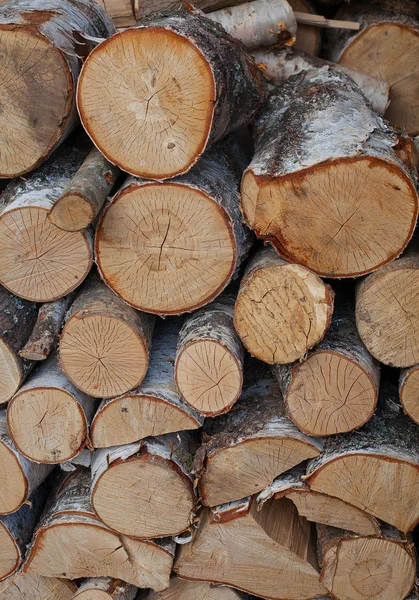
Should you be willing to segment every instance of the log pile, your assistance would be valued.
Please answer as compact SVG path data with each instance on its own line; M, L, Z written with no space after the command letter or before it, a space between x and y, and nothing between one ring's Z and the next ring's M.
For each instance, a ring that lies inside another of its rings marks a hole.
M193 6L172 0L0 0L0 593L2 600L418 600L416 543L419 523L419 350L418 123L419 12L415 0L336 1L276 0L198 0Z

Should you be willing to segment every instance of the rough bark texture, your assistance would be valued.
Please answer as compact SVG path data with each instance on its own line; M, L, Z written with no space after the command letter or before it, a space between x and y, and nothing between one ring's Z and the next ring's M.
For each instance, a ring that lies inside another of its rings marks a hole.
M289 365L274 365L273 370L281 389L289 416L301 431L311 435L328 435L350 431L364 425L374 413L377 403L380 378L379 366L366 349L358 334L355 323L354 306L351 302L340 301L335 307L331 324L324 338L308 356L305 362Z
M390 90L389 85L384 81L371 76L345 67L337 63L333 63L309 54L289 48L287 49L273 47L253 50L252 54L257 62L263 65L264 75L269 81L275 85L281 84L292 76L304 71L308 71L314 68L320 68L328 65L346 74L356 83L367 98L375 110L383 115L389 103L389 94Z
M72 231L78 231L90 226L99 213L120 172L119 168L114 166L105 159L95 147L88 155L79 169L69 184L50 210L48 217L50 221L63 230Z
M202 414L209 416L215 416L229 410L238 398L242 389L243 373L244 348L234 328L233 319L234 299L230 296L225 295L218 298L211 304L186 319L180 331L177 346L175 366L175 376L177 385L185 400Z
M204 429L204 443L195 455L193 470L199 480L200 496L204 505L212 506L240 499L247 495L261 490L272 482L275 477L309 457L318 455L322 449L322 440L315 440L300 432L284 414L283 402L277 383L272 379L256 378L258 382L248 388L230 412L209 422Z
M75 298L75 290L73 292L55 301L42 304L38 313L36 322L27 342L19 352L19 356L25 359L36 361L41 361L46 359L56 347L58 343L59 336L66 312Z
M14 63L16 83L13 89L5 87L6 101L17 105L16 121L10 119L6 110L0 122L3 135L3 145L9 147L8 153L0 154L0 177L10 177L25 173L40 165L63 139L68 135L78 122L75 101L75 90L81 66L80 57L88 56L89 46L82 34L99 37L106 37L115 31L111 21L94 0L12 0L0 9L0 39L14 31L16 44L9 57L8 66ZM56 82L60 82L62 98L54 95L54 86L48 80L37 75L51 65L34 51L34 56L24 47L26 31L31 35L28 39L34 39L39 44L49 44L54 50L56 56L55 61L61 65L62 77L54 73ZM25 73L32 73L32 79L25 80ZM1 78L6 81L7 68ZM22 39L19 45L19 35Z
M81 283L90 270L93 258L91 232L87 230L80 232L64 232L48 222L47 216L48 212L83 161L86 151L65 145L60 148L45 164L27 177L16 179L10 183L0 198L0 282L11 291L19 296L39 302L53 301L69 293Z
M356 432L327 437L322 454L309 463L305 478L311 489L338 497L395 526L402 531L409 531L415 527L419 519L419 506L416 493L419 477L419 431L416 425L405 415L397 401L397 390L388 384L382 384L377 412L367 424ZM335 477L340 473L338 479L330 487L331 478ZM371 482L372 471L375 476Z
M96 413L91 426L91 438L93 446L97 448L128 444L149 436L161 435L181 430L196 429L202 426L204 419L197 411L184 401L178 390L174 377L174 365L176 349L181 321L167 321L156 325L148 370L144 380L139 387L124 395L111 399L103 400Z
M154 13L164 11L177 9L181 8L182 4L179 0L158 0L158 2L151 2L148 0L134 0L135 13L137 20L142 19ZM234 6L242 4L242 0L197 0L193 5L205 12L211 12L230 6Z
M236 141L231 136L228 141L219 144L203 156L199 163L186 174L164 183L129 178L104 211L95 235L95 256L101 276L114 291L135 308L162 315L183 313L205 305L217 296L237 274L254 241L254 235L243 225L240 210L239 181L247 159ZM206 219L205 236L202 229L202 218ZM155 212L161 212L161 217L154 219ZM133 203L142 210L133 210Z
M121 580L109 578L89 578L81 582L76 594L72 597L75 599L82 600L90 600L92 593L101 592L100 600L107 598L110 600L135 600L138 591L136 587L125 583Z
M89 577L113 577L142 588L150 587L157 590L165 589L169 585L169 581L175 546L171 540L165 539L157 542L151 541L136 541L112 532L96 518L90 504L90 493L91 475L89 470L81 469L58 480L55 494L51 496L50 503L36 531L23 568L25 573L43 575L50 577L65 577L73 579Z
M74 592L77 590L77 586L73 582L64 579L44 577L33 574L31 575L25 574L20 571L4 581L0 584L0 600L72 600Z
M307 266L319 274L330 277L352 277L370 272L396 258L406 246L412 235L417 219L416 165L417 157L413 144L406 135L395 130L373 110L356 84L346 75L330 67L326 66L301 73L291 78L270 95L269 101L255 124L255 154L242 179L242 209L246 220L260 238L270 241L285 258ZM366 185L373 186L377 195L367 195L345 181L363 177ZM341 190L341 201L337 203L336 188ZM387 236L390 242L384 249L382 240ZM360 239L350 236L353 227ZM313 193L318 199L317 204L312 203ZM380 235L375 234L379 222ZM365 234L368 242L364 249Z

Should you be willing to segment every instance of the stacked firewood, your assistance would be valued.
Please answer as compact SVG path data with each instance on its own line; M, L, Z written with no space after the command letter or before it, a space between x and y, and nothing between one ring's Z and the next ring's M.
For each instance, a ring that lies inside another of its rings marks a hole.
M414 234L418 213L418 153L414 138L419 135L419 6L415 0L352 2L318 1L316 10L304 0L256 0L245 5L236 0L206 0L180 8L178 1L0 0L0 566L0 600L250 600L253 596L274 600L417 600L414 530L419 520L419 244Z

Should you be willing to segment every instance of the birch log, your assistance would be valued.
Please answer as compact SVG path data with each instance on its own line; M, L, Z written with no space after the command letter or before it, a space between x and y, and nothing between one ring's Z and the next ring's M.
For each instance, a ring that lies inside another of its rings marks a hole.
M321 341L329 327L333 312L334 294L331 288L316 275L303 266L289 263L281 258L273 248L266 248L256 253L247 266L241 282L234 309L234 326L244 345L249 352L260 360L272 364L283 364L302 359L310 349Z
M150 592L147 600L234 600L244 600L244 595L240 592L231 588L222 586L218 587L206 582L198 581L191 581L183 580L177 577L173 577L170 582L170 586L167 590L160 592Z
M206 304L216 297L237 273L253 242L253 237L243 224L239 206L239 183L245 162L236 143L225 142L207 153L189 173L165 183L130 179L106 207L96 231L95 244L96 261L103 280L126 302L135 308L162 315L178 314L193 310Z
M380 533L374 536L361 536L339 529L322 525L317 525L319 551L322 565L321 582L332 594L336 600L359 600L377 598L384 600L403 600L412 589L415 582L416 570L416 562L412 540L393 528L383 523Z
M379 361L390 366L403 367L410 367L419 362L419 347L418 342L419 324L419 247L415 241L403 256L377 272L370 275L361 281L356 292L356 322L359 334L370 353Z
M345 3L336 18L358 21L362 27L359 32L335 30L329 30L328 35L327 56L345 66L385 80L390 86L390 104L385 116L394 125L405 128L411 136L419 135L419 107L417 100L419 85L419 74L416 66L419 55L419 7L416 0L401 1L397 0L376 0L366 3L361 0Z
M419 521L419 499L416 492L419 481L419 431L415 423L403 414L400 404L396 403L398 391L386 383L381 389L377 412L365 426L356 432L326 438L324 451L320 456L309 463L305 479L312 490L324 493L339 498L392 525L404 532L412 530Z
M233 314L234 300L231 296L225 295L218 298L211 304L190 316L185 322L180 332L176 351L175 372L176 383L182 396L191 406L202 414L208 416L216 416L229 410L237 400L241 392L243 380L244 349L233 325Z
M247 222L260 238L270 241L283 257L306 266L320 275L331 277L353 277L368 273L390 262L402 252L411 238L417 220L418 202L416 187L417 154L413 142L404 134L394 129L373 110L357 86L349 77L333 68L326 66L295 75L272 93L255 126L255 154L242 179L242 211Z
M298 362L291 365L273 365L273 371L280 384L288 415L301 431L313 436L322 436L351 431L364 425L371 417L376 409L380 378L379 366L364 346L357 332L355 321L355 309L353 303L340 301L335 308L331 324L322 342L310 353L304 362Z
M271 82L276 85L281 84L290 77L304 71L308 71L314 68L320 68L328 65L342 72L350 77L359 87L370 102L373 108L379 113L384 114L389 104L389 98L390 88L389 84L384 81L372 76L343 66L337 63L333 63L305 53L296 51L290 48L284 49L273 47L256 49L251 53L257 62L263 65L265 77Z
M0 65L0 141L0 177L13 177L30 171L41 164L78 123L75 105L75 89L81 66L81 58L87 56L90 47L82 35L106 37L115 31L109 18L94 0L12 0L0 9L0 46L2 50Z
M82 581L77 591L73 596L73 600L133 600L136 598L138 589L134 586L127 584L120 580L109 578L89 578Z
M64 577L72 579L95 577L114 577L137 587L154 589L158 591L168 588L174 553L174 543L168 540L154 541L134 540L123 535L117 535L96 518L89 503L91 472L82 469L66 476L57 489L49 508L45 513L35 534L23 568L25 573L42 575L49 577Z
M133 310L119 298L102 282L96 273L92 273L81 290L68 313L61 337L59 349L61 365L68 378L82 391L94 397L104 397L117 396L139 385L147 372L154 320L152 316Z
M401 370L399 381L399 395L400 401L405 412L412 420L419 424L419 365L417 365Z
M89 426L96 407L94 399L83 393L70 382L63 372L57 361L57 355L53 354L32 374L9 403L7 411L7 422L10 436L20 453L30 460L39 463L58 464L72 459L81 453L84 447L89 444Z
M199 490L202 503L207 506L214 506L239 499L259 491L271 483L275 477L303 461L319 455L322 449L321 440L316 440L300 432L284 414L283 403L278 384L272 379L255 377L255 383L248 388L230 412L208 423L204 430L206 442L201 446L195 456L193 469L199 480Z
M76 584L68 580L56 578L52 578L25 574L19 572L0 583L0 600L72 600L73 594L77 588Z
M108 194L114 185L119 174L120 170L107 161L95 147L88 155L79 169L63 193L51 209L48 215L49 220L61 229L68 231L79 231L91 225L99 213L107 198Z
M65 296L79 285L89 272L93 261L91 233L87 230L78 232L67 232L59 229L48 220L47 214L83 161L84 151L64 145L60 148L45 164L26 178L19 178L10 183L0 198L0 283L12 292L21 297L38 302L49 302Z
M92 467L92 491L91 496L92 506L98 517L113 530L133 538L149 539L181 534L193 524L197 503L191 472L194 450L194 439L187 431L148 439L132 444L95 451L93 456Z
M204 420L202 416L185 402L178 391L174 377L174 362L180 326L179 322L167 321L163 323L158 323L154 334L149 367L145 378L139 387L121 396L102 401L91 424L90 437L94 448L105 448L132 443L147 437L161 435L178 431L196 429L202 426Z
M161 180L187 172L213 143L252 118L258 109L264 96L260 72L240 42L232 38L217 24L195 12L184 10L156 15L136 27L119 33L96 47L83 66L78 88L78 108L83 125L97 147L107 159L129 173L142 177ZM154 55L153 63L149 61L150 51Z
M286 599L293 600L307 600L326 595L327 591L319 581L319 575L314 544L309 525L306 520L300 518L292 502L286 499L271 500L258 512L255 502L248 498L238 502L227 504L212 510L206 509L202 515L198 531L191 544L182 545L177 556L174 569L178 576L190 580L202 580L218 584L225 584L256 595L274 600Z
M36 322L37 314L37 308L35 304L19 298L0 286L0 404L7 402L20 387L33 366L32 362L23 359L19 356L19 352L26 343Z
M10 514L16 512L28 499L37 489L53 469L51 465L33 463L28 460L19 453L10 437L7 427L6 416L6 411L0 411L0 515Z

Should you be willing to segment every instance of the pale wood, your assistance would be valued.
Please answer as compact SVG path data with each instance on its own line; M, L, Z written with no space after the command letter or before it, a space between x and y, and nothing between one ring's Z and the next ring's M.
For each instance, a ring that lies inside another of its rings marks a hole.
M184 9L179 12L159 14L131 29L120 32L97 46L90 54L83 67L78 87L78 108L83 125L97 147L111 163L134 175L160 180L187 172L213 143L252 118L260 105L263 95L261 74L240 44L234 40L218 25L208 20L199 12ZM234 63L234 74L228 75ZM154 58L150 64L150 53Z
M99 518L111 528L121 534L136 538L146 539L177 535L188 529L192 524L195 514L197 503L191 472L195 440L187 431L147 439L133 444L95 451L92 461L92 491L91 496L92 506Z
M116 27L130 27L136 24L136 18L134 12L134 0L96 0L102 8L109 16Z
M305 267L285 261L270 247L258 252L249 263L242 279L234 310L234 326L244 345L249 352L260 360L272 364L286 364L303 358L310 349L321 341L329 327L333 311L334 295L332 289L317 276Z
M0 45L2 49L2 60L0 66L0 95L2 99L2 109L0 113L0 130L2 134L2 149L0 153L0 177L13 177L30 171L41 164L78 123L75 101L75 89L81 65L78 55L88 55L89 47L80 35L84 33L93 36L106 37L115 31L109 18L94 0L67 2L63 0L11 0L0 11Z
M137 588L132 585L126 584L120 580L109 578L90 578L82 581L77 591L72 598L75 600L133 600L137 597Z
M238 398L242 389L244 350L240 340L233 326L233 315L234 299L230 296L225 295L218 298L211 304L186 319L179 334L175 364L175 373L176 383L183 397L194 409L207 416L215 416L227 411L231 408Z
M213 586L209 583L200 581L191 581L183 580L177 577L173 577L170 582L170 586L167 590L160 592L151 592L147 598L149 600L238 600L244 600L244 595L238 591L228 587L219 587Z
M376 598L383 600L402 600L412 589L415 582L416 568L416 561L411 536L407 537L384 523L378 535L368 537L356 535L347 531L323 525L317 525L319 550L322 563L321 581L337 600L358 600Z
M30 460L41 463L56 464L73 459L89 444L89 426L96 407L94 399L83 393L70 382L63 372L57 361L57 355L54 353L34 371L10 402L7 409L7 419L10 436L21 454Z
M405 134L394 129L375 112L351 78L331 67L326 66L308 71L288 80L270 95L270 99L255 125L255 154L243 177L241 202L245 219L260 238L270 241L284 257L308 267L320 275L331 277L353 277L371 272L388 263L402 252L411 238L417 220L418 200L416 185L417 154L412 141ZM306 127L306 123L316 123L315 127Z
M154 317L137 311L128 306L103 283L96 273L92 273L81 290L68 313L61 337L59 349L61 366L68 377L81 391L95 397L110 397L119 395L139 385L145 376L147 370L154 322Z
M73 594L77 587L74 583L68 580L56 578L44 577L34 574L30 575L19 572L0 583L0 600L72 600Z
M137 20L141 19L154 13L169 10L178 9L182 6L179 0L153 0L153 3L149 0L134 0L134 9ZM242 0L197 0L192 4L206 13L230 6L233 6L242 4Z
M0 404L6 403L20 387L33 366L32 362L21 358L19 352L26 343L36 322L37 316L37 308L35 304L17 297L12 294L0 285Z
M419 424L419 365L415 365L401 371L399 381L399 395L400 401L406 414L414 421Z
M176 350L181 323L168 321L157 324L154 334L149 366L146 376L140 386L124 395L102 401L91 424L90 436L93 447L104 448L132 443L144 438L179 431L196 429L202 426L204 420L202 416L184 401L177 388L174 376L174 365Z
M390 366L407 367L415 365L419 360L419 347L417 343L419 328L419 249L414 242L402 257L361 281L356 291L356 322L359 334L370 353L379 361Z
M322 449L321 440L316 440L300 432L284 414L283 403L278 384L274 379L257 376L254 384L248 388L230 412L209 423L205 429L205 441L196 454L193 469L199 480L199 492L202 503L207 506L214 506L239 499L259 491L271 483L275 477L286 471L304 460L318 456Z
M73 292L55 301L42 304L38 313L36 322L27 342L19 352L19 356L26 359L34 361L41 361L46 359L49 355L57 346L59 336L66 312L75 298L76 291Z
M325 18L324 16L304 13L296 11L295 16L297 23L308 25L314 25L321 28L342 29L354 31L359 31L360 27L359 23L352 21L338 20Z
M0 411L0 515L13 513L19 509L37 489L53 469L52 465L34 463L28 460L18 452L8 432L6 418L6 411Z
M390 104L385 116L395 125L406 129L410 135L417 135L419 131L419 107L417 101L417 94L419 82L419 71L417 67L419 55L419 8L416 0L380 0L366 3L361 0L344 4L336 16L340 19L350 19L359 23L361 27L361 32L328 31L327 56L343 65L383 79L390 84Z
M315 56L319 53L320 49L321 39L319 29L315 26L299 24L297 30L297 38L294 47L296 50L303 51ZM306 13L317 14L310 2L306 0L289 0L289 2L294 11L298 11Z
M42 575L50 577L64 577L73 579L93 577L114 577L138 587L162 590L168 587L174 552L174 544L169 540L154 541L134 540L123 535L117 535L95 517L89 501L91 476L89 470L80 470L66 476L51 499L51 505L44 515L32 541L23 569L25 573Z
M219 144L207 153L189 173L164 183L129 178L107 206L96 230L95 245L96 261L102 278L123 300L135 308L162 315L183 313L205 305L218 295L237 274L254 240L248 229L243 225L240 210L239 182L246 160L237 143L233 140Z
M120 170L105 159L97 149L93 149L89 154L63 193L53 205L48 215L49 220L61 229L68 231L79 231L91 225L99 213L107 198L108 194L117 180Z
M202 515L198 531L191 544L181 546L174 567L176 572L181 578L227 584L239 589L270 599L306 600L327 594L326 589L319 582L319 575L313 541L307 521L299 517L293 503L286 499L269 500L258 513L255 502L248 498L240 502L228 504L213 510L206 509Z
M13 180L2 194L0 201L0 283L12 292L21 297L38 302L47 302L55 300L71 292L84 280L90 270L93 258L91 232L87 230L76 232L69 232L59 229L48 220L47 216L50 209L82 162L85 154L83 150L65 145L58 149L44 165L26 177Z
M258 510L268 500L273 497L277 499L286 497L296 505L299 515L314 523L320 523L366 535L373 535L380 534L380 529L377 519L358 508L337 498L311 490L307 484L301 479L304 474L304 467L297 466L293 469L277 477L272 484L257 495Z
M273 371L279 382L289 416L301 431L316 436L322 436L351 431L364 425L374 413L377 403L380 378L379 366L364 346L357 332L355 321L355 308L353 303L341 300L335 307L331 325L322 341L308 356L304 362L287 365L273 365Z
M312 490L324 493L341 499L392 525L405 532L413 529L419 521L419 500L416 492L419 481L419 429L403 412L400 405L394 401L397 397L397 389L382 384L377 411L373 417L363 428L352 434L342 434L325 439L325 450L320 456L309 463L305 479Z

